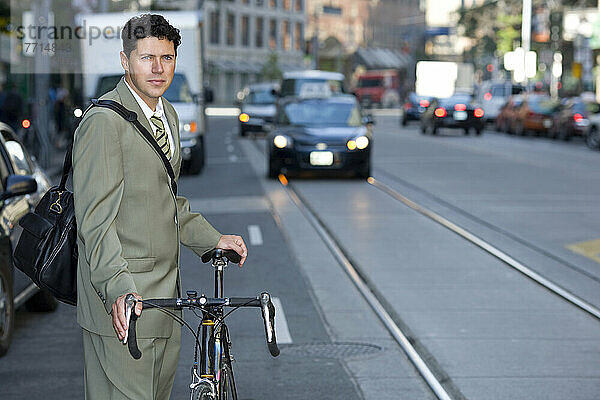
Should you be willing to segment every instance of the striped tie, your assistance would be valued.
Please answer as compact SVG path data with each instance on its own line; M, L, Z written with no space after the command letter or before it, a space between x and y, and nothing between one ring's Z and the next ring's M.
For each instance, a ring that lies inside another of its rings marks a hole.
M150 119L152 123L156 126L155 138L159 146L167 158L169 160L171 156L169 140L166 133L163 122L161 118L153 115Z

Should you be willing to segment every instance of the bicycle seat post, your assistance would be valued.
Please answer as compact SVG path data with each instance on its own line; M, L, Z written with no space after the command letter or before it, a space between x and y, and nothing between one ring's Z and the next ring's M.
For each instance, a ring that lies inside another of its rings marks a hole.
M223 273L224 269L227 264L223 257L221 252L217 252L213 260L212 264L215 269L214 289L215 297L222 298L223 296Z

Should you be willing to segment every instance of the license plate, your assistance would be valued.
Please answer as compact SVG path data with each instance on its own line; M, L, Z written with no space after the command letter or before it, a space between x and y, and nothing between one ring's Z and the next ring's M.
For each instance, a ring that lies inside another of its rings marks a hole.
M453 116L455 120L459 121L463 121L467 119L467 112L465 111L455 111Z
M310 163L311 165L320 166L325 166L332 165L333 163L333 153L328 151L314 151L310 153Z
M553 123L552 124L552 120L546 119L543 122L543 124L544 128L548 129L552 127Z

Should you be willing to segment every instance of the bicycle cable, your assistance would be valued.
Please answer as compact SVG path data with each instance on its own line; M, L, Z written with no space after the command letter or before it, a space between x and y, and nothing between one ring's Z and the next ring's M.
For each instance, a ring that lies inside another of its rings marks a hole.
M225 318L226 318L232 313L238 310L239 308L244 307L256 300L252 299L245 303L237 306L233 308L228 312L221 317L217 318L217 322L215 324L215 328L210 338L214 340L217 329L223 322Z
M159 306L151 302L147 301L145 301L146 303L151 305L155 308L164 313L170 316L177 322L182 326L186 326L190 331L195 338L197 343L199 341L198 337L193 329L184 319L167 309L161 306Z

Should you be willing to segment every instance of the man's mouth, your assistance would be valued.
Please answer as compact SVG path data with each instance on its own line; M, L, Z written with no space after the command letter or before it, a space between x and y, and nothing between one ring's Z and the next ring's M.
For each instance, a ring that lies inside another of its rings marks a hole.
M152 79L148 80L148 82L156 86L160 86L164 84L165 80L157 79Z

